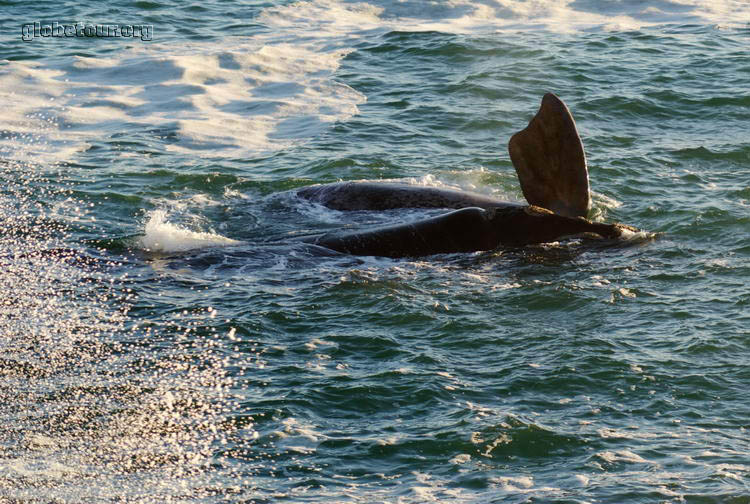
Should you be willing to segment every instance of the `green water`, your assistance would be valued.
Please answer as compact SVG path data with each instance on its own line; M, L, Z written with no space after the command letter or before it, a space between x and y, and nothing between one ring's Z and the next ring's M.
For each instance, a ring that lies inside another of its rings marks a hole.
M741 502L750 501L748 327L750 165L748 29L734 18L719 22L695 6L653 5L671 14L652 24L640 1L602 7L576 2L551 19L518 21L497 6L494 21L458 22L473 4L377 3L381 11L342 2L247 5L237 1L186 6L157 1L106 7L63 4L3 5L15 20L154 23L154 40L53 39L22 42L14 23L1 33L0 94L8 105L2 123L2 281L0 387L0 496L13 502ZM655 235L615 247L574 240L525 248L400 260L328 254L300 243L299 238L333 230L422 218L440 211L336 212L299 200L292 189L340 180L402 179L415 184L458 187L513 201L523 200L506 148L509 137L528 123L548 90L564 99L575 117L588 157L595 220L625 222ZM643 26L576 25L578 10L603 19L636 19Z

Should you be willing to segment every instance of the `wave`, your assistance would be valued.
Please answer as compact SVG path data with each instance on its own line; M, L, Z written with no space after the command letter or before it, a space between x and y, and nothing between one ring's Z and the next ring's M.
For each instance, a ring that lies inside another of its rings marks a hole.
M70 161L77 153L86 151L97 141L109 142L125 131L135 132L146 146L140 154L144 158L170 152L196 157L262 156L297 145L323 132L337 121L346 120L359 112L357 106L365 101L364 95L332 78L341 61L351 51L344 47L325 49L302 43L288 43L258 36L232 39L231 49L226 49L226 41L186 44L177 47L156 44L134 49L125 49L105 59L80 56L50 62L10 61L0 65L0 95L5 107L0 123L0 153L9 158L42 162ZM26 140L31 134L36 138L32 145Z
M677 24L744 26L750 19L750 5L734 0L721 0L709 3L699 0L670 0L654 1L628 0L617 2L601 2L592 0L456 0L451 2L426 4L415 0L386 0L367 2L337 0L301 1L267 9L259 19L273 28L292 27L328 36L346 34L350 36L361 35L378 28L396 31L436 31L450 33L474 33L478 31L523 30L578 31L595 29L618 30L632 30L654 25Z
M334 78L344 58L379 35L395 31L437 31L454 34L483 34L501 31L534 31L577 32L589 30L630 30L663 24L745 26L750 20L750 5L744 2L721 0L709 3L698 0L596 2L592 0L455 0L449 3L385 0L369 2L323 0L314 2L302 1L260 9L254 33L248 36L176 45L156 43L117 51L104 58L80 56L49 61L4 61L0 67L0 95L5 107L0 124L0 150L6 157L19 154L7 146L33 133L40 136L35 148L22 153L37 160L65 161L90 147L95 140L130 130L139 130L148 146L145 156L171 151L195 157L262 156L300 144L357 114L367 96Z

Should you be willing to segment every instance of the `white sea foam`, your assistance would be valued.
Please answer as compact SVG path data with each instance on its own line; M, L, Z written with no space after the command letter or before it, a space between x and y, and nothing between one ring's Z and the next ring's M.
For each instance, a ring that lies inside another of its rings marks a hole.
M619 238L620 241L629 243L634 244L644 243L654 239L660 234L646 231L632 231L626 228L621 228L621 234Z
M518 491L522 489L531 489L534 485L533 478L529 476L516 476L512 477L502 477L492 478L492 481L498 483L505 491Z
M468 463L471 459L471 455L467 454L458 454L449 460L450 463L456 465Z
M597 453L597 456L606 462L611 463L618 462L641 463L653 464L654 463L629 450L620 450L615 452L609 451L605 451Z
M67 159L75 153L88 147L84 137L64 129L62 125L66 112L64 108L66 85L59 78L63 75L62 71L43 67L39 62L5 61L0 60L0 101L3 105L3 113L0 117L0 154L3 158L25 163L34 163L38 165L48 165L62 159Z
M146 250L154 252L179 252L203 248L237 245L243 243L214 233L192 231L167 221L168 213L164 210L156 210L150 213L150 217L145 227L145 234L137 240L138 246Z
M220 156L263 155L298 144L318 135L336 121L345 120L359 112L357 106L365 101L364 95L332 78L341 61L351 50L344 47L320 49L311 45L266 41L261 37L234 39L230 50L220 43L188 44L178 47L152 45L124 50L105 60L77 57L50 68L35 62L5 62L0 68L0 98L5 106L0 128L5 134L0 146L0 152L22 153L38 161L65 161L110 131L138 130L151 132L152 137L161 148L197 156ZM12 140L24 140L25 150L14 149ZM40 140L30 143L26 137L33 133Z
M355 115L367 97L335 79L336 70L357 43L391 30L410 31L436 30L451 33L486 33L523 30L574 31L597 29L631 29L667 23L688 23L741 26L750 22L750 4L735 0L690 0L598 2L576 0L457 0L428 3L415 0L386 0L363 2L340 0L297 1L264 9L256 19L270 29L266 32L227 40L169 45L156 43L125 48L105 58L80 57L46 64L28 61L0 62L0 98L5 106L0 128L5 133L0 148L4 155L8 144L32 134L40 136L40 123L47 123L36 149L25 149L22 153L40 160L65 161L109 132L138 128L151 132L161 148L197 156L230 156L266 154L293 146L319 135L337 121L344 121Z
M718 0L710 3L702 0L676 0L658 1L626 0L618 2L606 2L571 0L493 0L487 1L465 0L426 4L415 0L387 0L364 2L352 2L337 0L301 1L268 9L260 17L261 21L276 28L308 31L320 37L343 36L352 37L377 29L408 31L438 31L450 33L475 33L479 31L542 30L565 32L596 29L615 30L628 30L670 23L684 23L741 26L750 20L750 8L747 3L736 0Z

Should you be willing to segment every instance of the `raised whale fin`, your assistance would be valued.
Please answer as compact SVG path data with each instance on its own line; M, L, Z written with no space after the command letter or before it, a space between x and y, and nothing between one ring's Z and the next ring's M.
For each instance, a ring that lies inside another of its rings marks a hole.
M524 196L529 204L546 208L560 215L572 217L580 216L585 217L590 207L590 194L588 172L582 142L576 128L575 122L566 105L555 94L547 93L543 97L540 109L526 128L512 136L508 145L511 160L516 170Z

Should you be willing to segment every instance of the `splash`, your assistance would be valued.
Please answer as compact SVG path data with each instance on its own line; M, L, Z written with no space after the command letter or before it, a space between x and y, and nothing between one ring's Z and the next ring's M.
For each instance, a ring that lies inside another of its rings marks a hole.
M244 243L214 233L193 231L171 223L167 221L167 213L164 209L151 212L149 220L145 227L145 233L137 242L138 246L148 251L155 252L180 252L204 248L238 245Z

